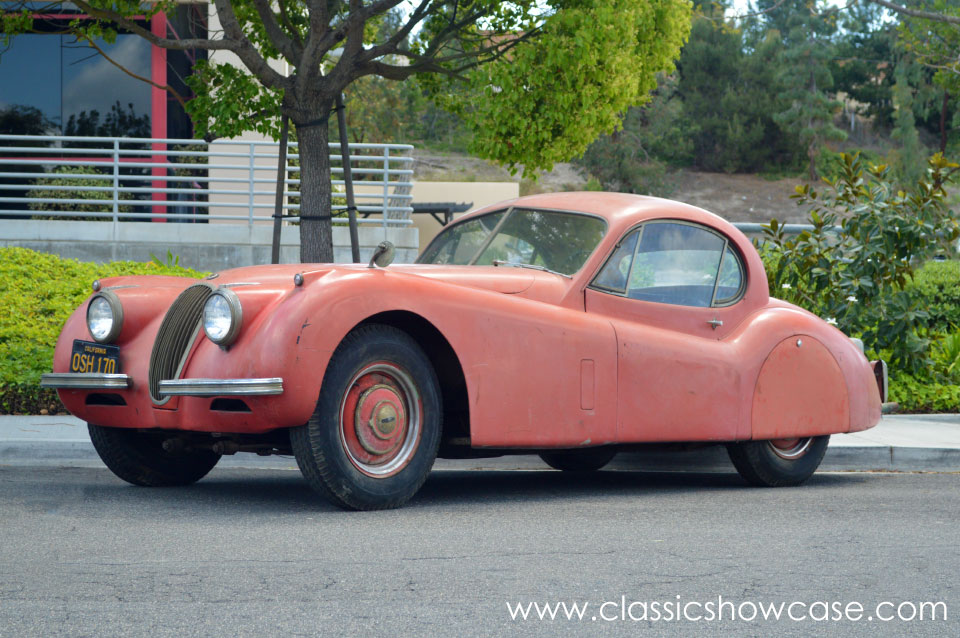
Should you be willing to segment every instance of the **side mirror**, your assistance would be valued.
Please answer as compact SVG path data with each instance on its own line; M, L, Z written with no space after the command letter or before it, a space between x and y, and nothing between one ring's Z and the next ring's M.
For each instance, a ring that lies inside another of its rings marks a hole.
M395 246L389 241L385 240L380 242L374 251L368 266L370 268L378 267L385 268L391 264L395 256Z

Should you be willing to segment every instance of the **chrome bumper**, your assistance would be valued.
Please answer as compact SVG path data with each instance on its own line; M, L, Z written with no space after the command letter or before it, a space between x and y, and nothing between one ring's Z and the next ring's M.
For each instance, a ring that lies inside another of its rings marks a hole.
M121 390L129 388L132 384L132 380L129 375L123 374L77 373L48 373L41 376L41 387L50 388L77 389L92 389Z
M283 378L219 379L202 378L167 380L159 381L159 395L164 396L226 396L277 395L283 393Z

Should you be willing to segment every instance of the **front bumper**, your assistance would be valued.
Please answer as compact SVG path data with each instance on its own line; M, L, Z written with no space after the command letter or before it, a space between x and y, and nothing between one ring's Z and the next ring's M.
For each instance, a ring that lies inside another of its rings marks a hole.
M201 378L168 380L160 381L160 396L185 396L204 397L227 396L264 396L279 395L283 393L283 379L279 377L266 378L227 379ZM74 373L48 373L41 376L41 386L49 388L70 389L125 390L132 386L132 378L125 374Z
M132 384L132 378L125 374L75 373L48 373L41 376L41 387L64 389L87 389L120 390L128 389Z
M203 378L165 380L159 381L159 394L163 396L192 396L199 397L222 396L257 396L278 395L283 393L283 379L279 377L271 378L225 379Z

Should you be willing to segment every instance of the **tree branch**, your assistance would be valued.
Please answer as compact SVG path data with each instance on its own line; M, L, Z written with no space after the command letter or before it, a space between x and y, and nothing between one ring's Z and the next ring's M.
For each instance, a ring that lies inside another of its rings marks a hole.
M405 41L415 26L421 22L426 16L427 10L431 4L432 0L421 0L421 2L411 14L409 19L400 29L384 42L365 50L359 58L363 62L374 60L388 54L395 53L398 49L401 42Z
M472 68L478 65L501 58L520 43L533 38L540 34L539 28L524 33L516 37L482 47L472 51L466 51L440 56L430 53L421 55L408 51L398 50L395 55L406 58L418 65L433 63L443 65L460 60L477 60L477 64L472 64L465 68Z
M866 0L886 8L896 13L912 17L953 24L960 24L960 17L947 15L942 13L937 13L920 10L911 9L894 3L887 0Z
M370 17L399 5L404 0L378 0L365 6L359 0L355 3L351 2L352 9L346 17L335 29L331 29L326 17L327 13L324 0L307 0L310 11L310 30L298 70L298 89L302 91L310 84L315 81L321 72L320 64L324 56L338 44L344 40L353 29L359 29L361 48L363 26Z
M147 40L158 47L175 50L199 49L214 50L227 50L234 51L238 43L226 39L216 40L195 38L191 39L175 39L156 36L150 30L146 29L135 22L114 11L102 10L92 6L84 0L75 0L75 4L85 13L96 18L115 23L122 28Z
M276 89L290 87L290 79L276 71L271 67L244 33L234 13L230 0L214 0L218 17L224 30L225 36L236 43L236 47L231 49L251 72L259 78L262 84L268 88Z
M392 80L404 80L417 73L436 73L452 77L459 77L466 71L501 58L522 41L539 34L539 30L525 33L505 43L496 44L475 52L465 52L441 57L429 56L420 56L407 52L400 51L395 54L415 61L411 65L393 65L374 60L356 66L359 71L356 76L377 75ZM469 62L451 68L445 65L460 60L469 60Z
M295 41L281 29L278 23L268 0L253 0L253 4L263 24L266 33L271 42L290 64L295 65L299 58L302 51L298 51Z
M278 0L278 4L281 16L281 20L290 33L292 38L296 44L300 46L302 55L303 44L300 32L293 24L287 12L287 0Z

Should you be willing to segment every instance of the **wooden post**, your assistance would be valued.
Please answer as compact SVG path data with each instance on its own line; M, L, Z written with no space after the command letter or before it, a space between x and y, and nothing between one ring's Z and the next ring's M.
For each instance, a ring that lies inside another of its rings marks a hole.
M349 151L345 118L345 109L342 94L337 94L336 105L345 187L351 247L352 260L355 264L360 262L359 244L355 202ZM383 215L386 216L386 210Z
M282 118L281 138L280 140L274 217L271 264L278 264L280 257L280 245L282 221L283 198L287 173L287 154L289 123L289 118L285 114Z

